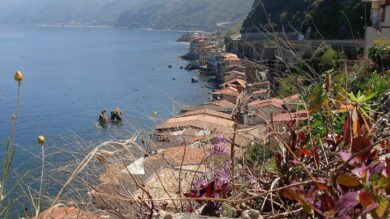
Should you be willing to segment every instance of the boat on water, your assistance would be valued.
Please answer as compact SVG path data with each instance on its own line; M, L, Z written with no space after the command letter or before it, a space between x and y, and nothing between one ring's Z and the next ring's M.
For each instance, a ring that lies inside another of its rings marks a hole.
M199 81L199 79L194 77L192 77L191 82L194 83L198 83Z

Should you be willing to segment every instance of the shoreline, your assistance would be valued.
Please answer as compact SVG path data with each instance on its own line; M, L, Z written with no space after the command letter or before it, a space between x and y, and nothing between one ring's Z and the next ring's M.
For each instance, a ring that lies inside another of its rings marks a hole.
M51 24L42 24L24 25L22 23L20 26L42 27L59 28L99 28L106 29L104 28L111 29L132 29L149 31L164 32L168 32L189 33L212 33L212 32L204 30L195 30L191 29L187 30L180 29L160 28L140 27L128 27L124 26L106 25L69 25L57 24L59 25ZM8 26L12 26L14 25L3 24L2 25Z

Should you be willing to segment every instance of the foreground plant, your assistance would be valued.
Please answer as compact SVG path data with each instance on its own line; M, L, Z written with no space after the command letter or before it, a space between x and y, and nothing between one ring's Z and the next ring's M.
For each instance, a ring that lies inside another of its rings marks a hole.
M15 113L11 116L12 122L11 128L6 144L5 152L1 159L3 160L2 167L2 174L0 184L0 218L7 218L10 209L13 205L17 199L12 198L11 195L20 183L22 176L18 181L18 182L13 184L12 186L8 184L8 181L11 176L12 167L14 162L15 147L14 142L16 131L17 123L19 115L20 104L21 92L21 84L24 79L24 75L21 71L17 71L14 76L14 78L18 83L18 88Z

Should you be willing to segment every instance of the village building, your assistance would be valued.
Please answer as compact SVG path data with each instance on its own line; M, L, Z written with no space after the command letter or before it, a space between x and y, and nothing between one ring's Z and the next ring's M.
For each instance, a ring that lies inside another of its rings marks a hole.
M207 61L210 53L211 54L216 53L217 50L215 45L209 44L205 44L203 45L199 45L198 50L198 56L199 66L207 66Z
M233 79L222 84L221 87L224 88L232 87L236 88L239 93L243 92L246 89L247 85L246 81L242 79L236 78L234 79Z
M200 106L184 106L181 111L183 113L190 111L199 110L209 109L212 110L229 114L231 114L234 108L235 108L235 104L230 102L226 100L214 100L207 103L199 105Z
M282 113L277 115L272 118L272 122L277 123L285 123L293 121L300 122L309 120L309 112L306 110L298 110L300 111L286 113Z
M46 210L41 213L39 218L44 219L51 219L49 218L58 219L101 219L109 217L106 215L94 213L88 213L78 208L74 207L70 207L60 204L58 204ZM38 219L35 217L31 219Z
M208 139L212 133L223 133L231 131L233 127L234 122L231 115L229 114L219 112L209 109L200 109L202 110L189 111L167 120L167 121L157 126L156 131L153 135L152 138L155 142L158 148L170 147L175 146L186 144L191 144L197 141L204 139Z
M289 96L282 99L282 100L289 110L293 112L298 110L300 106L301 107L304 106L305 102L303 100L301 95L299 94L294 94L296 95Z
M208 57L207 66L209 70L214 72L218 79L221 81L224 79L224 73L230 70L232 70L232 67L236 67L241 65L241 61L236 54L230 53L218 53L216 54L212 54L212 55Z
M256 100L249 103L248 104L248 112L246 120L248 124L247 125L265 124L266 123L275 115L285 112L287 112L287 110L284 106L284 104L282 100L277 98L270 98L272 99L260 100Z
M195 34L192 38L190 42L190 48L189 55L194 59L198 59L199 57L199 49L206 46L207 42L209 38L207 36L199 34Z
M367 27L366 26L365 41L365 49L366 55L368 50L370 48L371 48L374 42L379 39L386 39L390 38L390 0L365 0L363 1L371 5L371 25Z
M227 71L224 73L224 77L223 82L227 82L235 79L240 79L246 81L247 81L247 77L245 73L245 72L240 71L236 70L229 70L231 71Z
M236 104L237 99L241 93L240 92L238 89L231 86L229 86L222 89L220 89L214 92L212 92L212 96L214 100L225 100L231 103Z
M259 89L255 91L253 91L250 95L250 100L254 101L255 100L265 100L270 98L270 90L268 89Z
M256 90L262 89L266 89L270 90L270 82L268 81L265 81L261 82L249 83L248 86L249 92L252 92Z
M101 183L90 195L95 201L96 206L106 209L108 206L116 207L121 206L123 210L135 207L126 201L115 198L117 197L128 198L139 197L148 198L145 192L145 188L154 199L161 199L169 201L169 196L176 198L180 195L180 192L188 191L192 183L193 178L197 175L202 175L206 171L202 164L203 164L209 153L205 150L197 146L192 146L186 145L159 150L159 153L154 155L137 159L126 167L112 165L101 177ZM168 207L173 207L174 203L170 202ZM104 196L104 201L100 198Z
M309 112L306 110L301 110L294 112L282 113L275 116L268 122L271 124L271 122L275 132L284 133L288 128L292 126L299 127L299 125L303 122L308 121L310 118ZM291 138L288 136L283 136L283 138L287 139Z

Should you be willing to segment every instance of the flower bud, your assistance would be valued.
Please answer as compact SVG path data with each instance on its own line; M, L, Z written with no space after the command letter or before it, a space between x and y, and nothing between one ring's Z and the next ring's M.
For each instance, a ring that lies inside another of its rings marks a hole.
M24 80L24 76L22 72L21 71L17 71L15 74L14 78L16 81L20 81Z
M45 137L41 135L41 136L38 137L38 143L42 145L46 144L45 143Z

